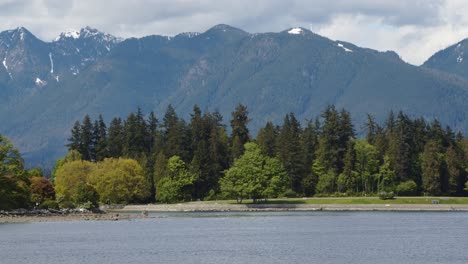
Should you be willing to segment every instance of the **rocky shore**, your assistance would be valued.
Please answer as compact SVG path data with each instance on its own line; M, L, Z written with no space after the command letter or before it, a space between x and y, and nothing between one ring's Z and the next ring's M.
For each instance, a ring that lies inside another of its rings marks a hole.
M13 211L0 211L0 223L15 223L38 222L50 222L73 221L108 221L129 220L139 218L145 218L149 216L143 214L134 214L108 213L99 210L93 211L84 210L80 209L46 210L45 209L35 210L18 209Z
M429 212L433 211L444 212L468 211L468 205L464 204L233 204L194 202L189 203L171 204L128 205L117 209L108 209L104 211L98 210L93 212L88 210L76 209L50 210L28 210L22 209L11 211L0 211L0 223L50 222L73 221L112 221L127 220L149 218L158 218L147 213L152 212L246 212L269 211L409 211L413 212L424 211Z

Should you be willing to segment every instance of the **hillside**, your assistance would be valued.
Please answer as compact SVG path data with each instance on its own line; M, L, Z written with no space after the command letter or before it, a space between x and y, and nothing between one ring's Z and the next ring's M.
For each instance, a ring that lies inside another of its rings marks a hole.
M467 80L468 76L468 61L465 60L465 54L468 54L468 39L465 39L444 49L436 53L427 60L422 66L426 68L429 68L448 73L456 75Z
M0 33L0 57L6 58L6 67L0 67L1 110L0 115L0 131L11 138L24 154L30 164L49 163L66 151L64 146L73 122L88 113L95 117L101 112L106 119L116 116L124 116L139 106L146 112L154 109L160 118L168 104L172 104L182 116L187 117L195 103L205 110L220 110L227 124L235 104L242 103L248 106L252 120L250 129L254 132L269 119L279 124L286 113L293 112L302 120L314 118L328 104L335 104L351 112L359 130L367 112L383 120L390 110L402 110L414 116L423 116L429 119L438 118L441 122L464 132L468 131L468 110L465 105L468 100L468 84L461 79L440 72L404 63L395 52L381 52L356 46L343 41L333 41L302 28L295 28L276 33L253 34L225 25L217 25L203 33L183 33L173 37L151 36L122 40L89 28L82 29L79 33L64 33L52 43L41 42L23 28ZM28 34L21 39L22 30ZM90 30L96 34L87 34Z

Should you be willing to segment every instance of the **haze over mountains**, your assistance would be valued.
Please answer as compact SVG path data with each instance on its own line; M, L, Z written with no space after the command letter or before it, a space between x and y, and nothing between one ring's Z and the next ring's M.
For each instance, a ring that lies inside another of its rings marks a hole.
M363 123L368 112L383 120L391 110L402 110L414 116L423 116L429 119L438 118L442 123L468 133L468 80L468 62L463 59L468 44L463 41L436 54L420 67L404 63L395 52L381 52L356 46L343 41L333 41L301 28L292 28L281 32L253 34L225 25L217 25L203 33L183 33L173 37L151 36L123 40L88 27L80 30L63 33L52 42L43 42L24 28L0 32L0 132L10 137L23 153L30 165L52 162L67 151L64 145L74 122L88 113L95 118L101 112L106 120L115 116L125 116L139 106L146 112L154 110L160 118L169 104L173 105L181 116L187 117L195 103L203 109L211 111L218 110L223 114L225 124L230 118L230 113L239 102L247 105L252 119L250 126L254 132L270 119L279 125L286 113L294 112L300 120L313 119L328 104L335 104L350 111L358 125Z

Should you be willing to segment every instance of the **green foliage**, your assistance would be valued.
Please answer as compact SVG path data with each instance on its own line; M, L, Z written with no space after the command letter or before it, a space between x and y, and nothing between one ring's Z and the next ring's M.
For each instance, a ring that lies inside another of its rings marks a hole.
M439 152L439 147L436 141L432 140L425 145L424 150L422 154L422 185L424 192L430 195L437 195L441 193L442 189L441 179L442 175L442 160L443 158Z
M389 200L394 199L395 196L393 192L389 192L381 191L383 192L379 192L379 198L382 200Z
M195 180L195 177L189 173L184 162L183 162L179 156L173 156L167 161L167 165L164 177L160 180L157 187L158 193L157 200L164 202L169 203L186 200L189 200L192 186Z
M412 196L417 194L417 185L414 181L410 180L398 184L395 190L398 195L401 196Z
M18 151L8 139L0 134L0 210L6 210L29 206L30 202L30 198L29 181L27 173L24 170L23 161Z
M335 171L330 169L325 173L320 173L319 175L318 182L316 186L316 193L322 194L327 193L333 193L335 189L337 175L336 175Z
M46 200L42 202L39 206L40 209L51 209L58 210L59 208L59 204L54 200Z
M287 190L279 196L281 197L290 198L294 198L298 197L298 194L292 190L290 189Z
M95 189L90 185L86 183L80 182L76 187L76 191L72 194L71 199L76 208L84 208L83 205L85 204L89 204L94 208L98 207L99 195Z
M245 143L245 151L243 155L236 159L232 167L226 171L225 176L220 181L221 190L226 196L234 198L240 203L242 200L250 197L255 201L262 198L275 197L284 192L286 184L289 180L286 171L280 162L274 158L270 158L263 153L257 144L253 143Z
M301 140L302 130L299 122L293 113L289 113L285 118L277 139L277 157L282 163L288 174L290 180L289 187L296 192L302 191L302 179L307 170L306 171L305 164L306 150L302 144Z
M140 202L146 200L150 195L150 183L146 180L143 169L136 160L119 158L120 159L108 158L101 162L97 163L95 169L88 175L87 182L98 192L101 203L123 203Z
M124 189L123 173L114 171L116 166L111 165L101 170L99 180L86 176L84 182L93 186L100 195L101 202L117 202L122 203L158 201L170 202L219 198L234 198L240 201L250 198L255 201L280 196L289 188L300 196L319 195L323 196L359 194L364 195L395 191L402 195L417 193L463 195L467 177L468 143L461 135L456 135L448 128L444 129L436 120L430 124L420 118L413 120L401 112L396 116L391 112L387 121L381 127L370 114L366 126L367 133L366 140L356 139L349 112L343 110L339 112L330 104L315 123L308 121L304 129L293 113L287 114L281 127L269 122L259 132L257 139L258 145L252 142L246 126L250 120L245 106L239 105L232 114L231 124L233 131L228 135L220 113L202 112L198 106L194 107L188 124L175 113L175 109L169 106L160 127L154 113L145 119L140 109L135 113L131 113L126 120L113 119L107 131L101 117L94 122L91 146L85 148L95 151L96 161L100 160L97 149L99 139L107 137L106 148L110 156L130 156L136 159L142 169L146 184L142 193L146 193L146 185L150 186L150 195L132 196ZM73 177L82 169L77 165L73 172L69 169L67 178L71 188L64 188L61 181L57 186L57 199L62 202L73 201L73 182L82 182L83 176ZM81 154L76 150L72 150L67 157L57 162L55 171L63 170L63 166L74 161L81 161ZM82 140L88 117L76 127L78 138ZM91 175L106 162L91 163L92 169L83 175ZM78 145L83 149L83 140ZM120 183L110 185L114 180ZM33 195L34 200L42 199Z
M78 191L83 188L86 184L88 175L94 170L95 164L88 161L77 160L75 161L67 162L60 166L56 173L55 183L55 187L56 195L61 197L62 202L76 202L74 201L82 202L76 199Z
M238 158L243 154L244 148L244 144L248 142L250 138L249 131L246 125L251 121L248 117L248 113L247 107L241 104L238 104L235 110L231 113L232 119L231 118L232 137L231 135L232 141L232 154L234 159Z

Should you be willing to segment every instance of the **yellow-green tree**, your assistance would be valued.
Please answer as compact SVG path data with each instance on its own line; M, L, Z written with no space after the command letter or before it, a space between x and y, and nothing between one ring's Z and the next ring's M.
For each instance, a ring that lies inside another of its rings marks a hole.
M61 165L57 170L55 174L55 187L57 202L62 203L66 203L73 202L75 206L89 201L83 200L86 195L82 194L83 190L87 190L92 191L87 188L87 178L95 168L95 164L87 161L79 160L74 160L76 161L67 162ZM95 201L90 201L88 202L95 203Z
M109 158L96 164L96 168L90 173L87 179L89 184L95 188L99 195L101 203L123 203L140 202L146 199L150 196L150 185L144 175L144 171L137 161L130 159L118 158L120 159Z

